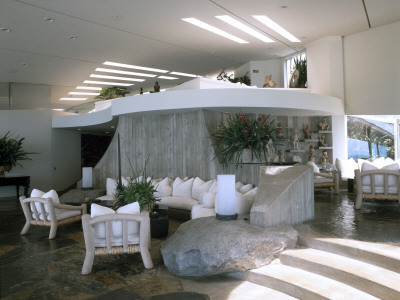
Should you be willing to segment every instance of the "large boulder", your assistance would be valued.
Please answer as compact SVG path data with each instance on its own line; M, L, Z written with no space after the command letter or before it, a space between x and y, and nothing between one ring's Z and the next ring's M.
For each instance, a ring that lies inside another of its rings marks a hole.
M282 251L289 248L295 248L297 241L297 233L291 226L286 226L267 228L263 228L251 225L245 220L219 221L215 217L197 218L183 223L173 235L161 245L161 252L165 265L169 271L179 276L188 277L201 277L230 272L243 271L260 267L266 265L279 256Z

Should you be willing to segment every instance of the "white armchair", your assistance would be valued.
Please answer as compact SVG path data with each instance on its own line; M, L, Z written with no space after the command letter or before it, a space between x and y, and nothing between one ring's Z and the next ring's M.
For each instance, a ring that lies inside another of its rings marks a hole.
M57 203L52 200L52 198L43 198L35 197L27 198L23 196L19 198L26 219L26 223L21 232L21 236L27 233L31 225L45 226L50 227L49 239L52 239L56 237L57 229L59 225L63 225L73 223L81 220L81 216L86 213L86 203L79 206L66 205Z
M312 162L307 163L313 167L314 175L314 188L328 188L329 190L334 192L334 194L338 194L339 192L339 178L338 174L324 173L321 172L316 164Z
M112 213L103 215L99 215L92 218L87 214L82 217L82 224L86 249L86 254L82 270L82 275L86 275L91 272L95 255L121 254L124 253L131 254L140 252L145 268L151 269L153 265L149 251L150 243L150 223L149 212L143 211L139 214L120 213Z

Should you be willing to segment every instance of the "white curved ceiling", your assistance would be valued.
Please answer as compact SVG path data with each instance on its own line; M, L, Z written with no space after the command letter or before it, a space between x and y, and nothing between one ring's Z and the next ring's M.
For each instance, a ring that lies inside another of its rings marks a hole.
M216 74L224 68L235 68L249 61L262 60L283 57L302 49L306 43L331 35L347 35L369 29L367 15L372 28L400 20L400 0L394 0L251 0L245 1L217 0L69 0L0 0L0 27L9 29L12 31L0 31L0 82L11 82L53 85L53 108L63 108L84 102L59 101L59 97L64 97L78 85L89 78L90 74L105 61L112 61L202 75ZM266 44L218 20L216 15L228 15L237 19L272 38L276 42ZM249 44L238 44L196 27L181 20L181 18L194 17L249 41ZM302 43L290 43L252 18L253 14L265 14L300 39ZM155 80L149 78L142 84L133 86L129 90L138 90L141 86L150 90ZM174 82L162 79L159 80L161 87L184 82L191 78L182 77ZM49 22L46 18L55 20Z

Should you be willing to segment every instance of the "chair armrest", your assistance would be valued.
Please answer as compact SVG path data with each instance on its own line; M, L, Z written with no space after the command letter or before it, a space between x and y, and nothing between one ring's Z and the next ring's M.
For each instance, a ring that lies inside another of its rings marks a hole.
M53 201L53 206L56 208L70 210L81 210L82 212L82 214L86 214L87 210L87 206L86 204L82 204L79 206L70 205L55 203Z
M331 174L325 173L314 172L314 175L317 176L328 178L332 179L336 178L334 177L336 176Z

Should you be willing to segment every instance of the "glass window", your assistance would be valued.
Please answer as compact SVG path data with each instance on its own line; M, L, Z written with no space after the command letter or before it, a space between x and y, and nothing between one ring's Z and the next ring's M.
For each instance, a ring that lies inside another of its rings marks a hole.
M348 154L348 158L353 158L374 159L380 157L387 157L395 159L395 149L397 141L395 133L395 128L396 120L382 116L348 116L347 119Z
M285 80L285 88L288 88L292 73L294 71L295 67L294 61L296 58L302 60L304 60L306 57L306 53L304 52L290 57L286 59L284 68Z

